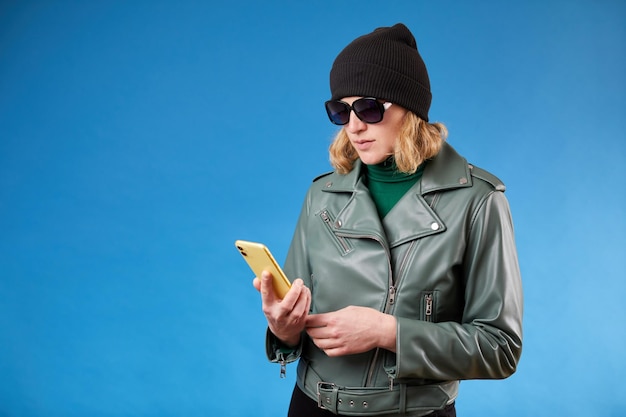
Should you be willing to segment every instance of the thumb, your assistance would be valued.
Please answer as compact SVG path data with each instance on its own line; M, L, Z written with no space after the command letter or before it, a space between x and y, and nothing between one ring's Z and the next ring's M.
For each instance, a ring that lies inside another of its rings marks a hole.
M274 302L276 297L273 286L273 281L272 274L267 271L263 271L261 276L260 283L260 290L262 298L263 303L266 304L272 302Z

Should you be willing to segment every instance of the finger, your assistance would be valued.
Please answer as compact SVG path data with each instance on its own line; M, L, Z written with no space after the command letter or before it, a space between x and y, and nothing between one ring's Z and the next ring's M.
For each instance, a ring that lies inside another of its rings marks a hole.
M345 355L349 353L345 348L341 347L332 347L334 348L329 348L323 349L324 352L327 356L332 357L336 357Z
M282 300L281 303L281 307L288 311L292 311L296 306L300 298L303 291L306 287L301 279L296 279L292 284L290 289Z
M327 324L326 314L309 314L306 320L306 327L309 328L316 328L325 327Z
M252 282L253 285L256 290L260 292L261 288L261 280L257 277L255 277Z
M303 317L307 316L310 310L311 302L311 294L309 289L305 286L303 286L296 305L297 313Z
M272 277L271 273L267 271L263 271L260 281L260 290L263 304L270 304L276 302L276 297L273 286Z
M304 287L303 294L303 302L304 312L307 316L311 310L312 297L310 289L306 287Z
M329 341L334 339L326 327L317 327L313 328L305 328L305 331L308 335L314 342L319 347L323 349L329 347L325 344Z
M307 327L306 326L305 331L312 340L313 340L314 344L321 348L321 346L319 346L319 342L325 339L322 335L320 329L322 328L313 328Z
M304 286L300 289L300 293L291 311L290 315L296 320L304 325L307 316L309 312L310 306L310 291ZM282 301L285 302L285 300Z
M309 314L309 317L306 318L306 327L321 327L324 323L324 314Z

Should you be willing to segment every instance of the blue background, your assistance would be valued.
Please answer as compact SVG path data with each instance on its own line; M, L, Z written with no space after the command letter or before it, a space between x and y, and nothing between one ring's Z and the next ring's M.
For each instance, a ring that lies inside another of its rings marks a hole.
M264 356L265 323L251 274L233 246L234 239L263 240L283 262L304 194L312 178L330 169L326 150L336 130L327 120L321 103L329 97L328 72L337 53L356 36L401 21L412 29L430 73L434 96L430 119L447 123L450 143L473 163L498 175L508 185L525 290L525 346L518 372L506 381L463 381L458 402L459 416L621 416L626 415L623 376L626 370L625 240L626 118L626 3L622 1L321 1L317 2L89 1L0 1L0 416L284 416L296 371L292 364L284 381Z

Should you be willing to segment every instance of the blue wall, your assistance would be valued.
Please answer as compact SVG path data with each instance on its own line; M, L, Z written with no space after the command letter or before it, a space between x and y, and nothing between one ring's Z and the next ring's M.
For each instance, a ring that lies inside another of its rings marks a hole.
M626 307L624 301L626 121L626 5L623 1L437 2L229 2L218 6L199 1L0 1L0 416L284 416L296 370L290 365L286 381L278 378L278 368L266 362L263 349L265 324L250 273L232 245L236 238L265 241L283 261L305 190L313 177L329 169L326 150L335 129L326 119L321 103L328 97L328 72L336 53L352 39L375 28L403 21L412 29L430 72L434 98L430 118L448 124L451 143L473 163L496 173L506 184L514 218L525 291L525 347L518 373L504 381L463 381L458 404L459 415L548 416L626 415L623 387Z

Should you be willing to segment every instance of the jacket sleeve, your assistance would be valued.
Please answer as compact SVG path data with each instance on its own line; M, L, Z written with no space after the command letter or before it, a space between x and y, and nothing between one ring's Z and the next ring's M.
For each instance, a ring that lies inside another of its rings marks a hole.
M396 378L422 378L439 380L486 379L506 378L515 372L522 351L522 324L523 300L520 274L514 239L513 226L508 203L502 192L494 191L485 197L471 220L461 277L465 285L465 304L461 321L433 323L398 317L396 364L395 369L388 369L390 376Z
M311 288L310 281L310 273L306 253L306 232L307 206L308 197L307 197L300 214L283 269L287 277L292 281L297 278L301 278L307 287ZM270 362L284 364L296 361L301 355L303 343L302 338L299 346L293 347L289 347L283 344L268 328L266 334L266 354Z

